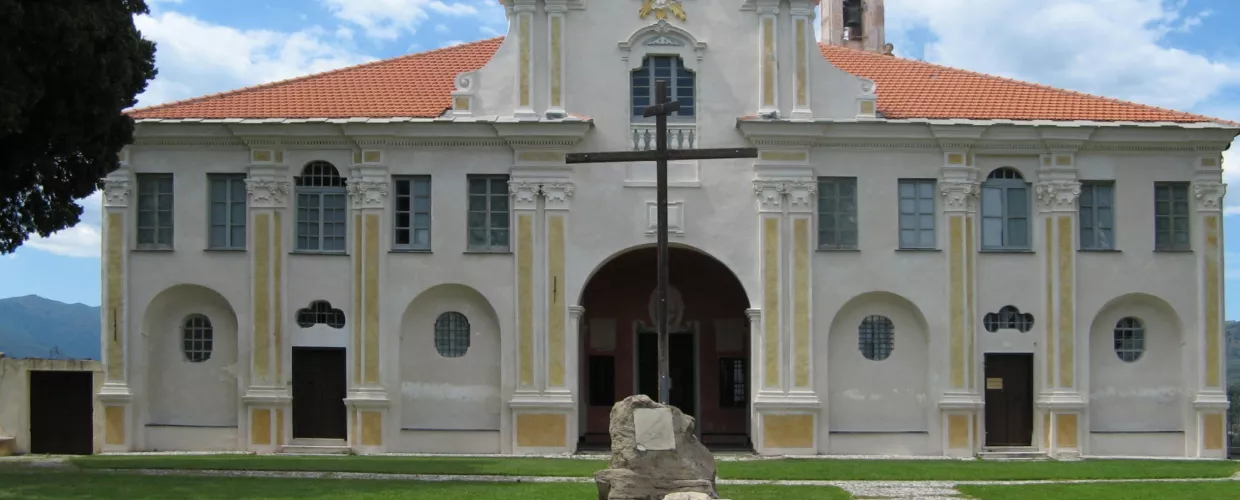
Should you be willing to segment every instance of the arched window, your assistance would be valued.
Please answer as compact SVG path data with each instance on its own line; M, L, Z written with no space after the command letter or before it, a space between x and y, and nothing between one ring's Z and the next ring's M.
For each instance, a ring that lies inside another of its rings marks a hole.
M982 250L1029 250L1031 229L1029 219L1030 206L1029 185L1018 170L1010 167L1004 167L993 170L981 187Z
M634 118L642 118L646 107L654 104L656 80L666 80L668 84L668 99L680 101L680 110L672 113L669 119L694 120L696 112L695 74L685 67L683 60L679 56L669 55L649 55L644 58L642 67L632 72L631 76L632 90L632 113Z
M182 324L182 349L186 360L197 363L204 362L211 358L213 347L213 329L210 321L206 316L199 314L193 314L185 318Z
M348 202L345 182L334 165L325 161L312 161L304 166L299 177L295 177L297 202L296 223L296 250L309 252L342 253L346 251L346 226Z
M879 315L870 315L863 319L858 328L859 338L859 349L865 358L874 361L882 361L889 357L894 347L894 325L889 318Z
M344 312L341 309L333 308L330 302L322 300L317 300L311 302L307 308L298 309L296 320L299 326L303 328L309 328L317 324L323 324L333 328L340 329L344 327L346 320Z
M1144 340L1145 334L1143 322L1139 318L1131 317L1124 317L1117 322L1114 331L1114 349L1117 355L1122 361L1130 363L1139 360L1142 356L1145 350Z
M435 323L434 332L435 347L440 355L447 358L455 358L464 356L470 347L470 326L466 317L458 312L446 312L439 315Z
M984 328L989 332L993 333L1003 329L1010 329L1025 333L1031 330L1034 324L1034 318L1032 314L1028 313L1022 313L1016 306L1008 305L1003 307L996 313L989 313L984 316L983 321Z

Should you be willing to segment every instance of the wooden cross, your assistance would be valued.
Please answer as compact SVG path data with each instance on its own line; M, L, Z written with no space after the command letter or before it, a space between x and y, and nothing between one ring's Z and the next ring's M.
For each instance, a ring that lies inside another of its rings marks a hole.
M741 158L758 158L757 148L730 148L706 149L669 150L667 142L667 116L680 109L680 101L667 101L667 80L657 80L656 85L655 104L644 109L643 117L656 117L656 149L651 151L577 153L565 155L567 164L632 162L655 161L657 186L657 298L656 318L658 342L659 403L670 404L670 385L668 375L668 317L667 312L668 278L667 173L668 160L695 160Z

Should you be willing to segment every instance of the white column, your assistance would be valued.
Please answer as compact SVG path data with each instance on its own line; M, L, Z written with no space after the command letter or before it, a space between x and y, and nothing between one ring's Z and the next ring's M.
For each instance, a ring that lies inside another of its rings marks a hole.
M947 389L939 402L943 446L946 456L973 456L978 446L976 439L979 434L979 411L983 404L977 384L976 367L980 365L976 346L975 297L976 208L979 190L975 171L966 152L945 152L943 173L938 186L943 199L944 248L947 259L946 290L948 297L948 358Z
M248 450L263 453L278 452L291 432L291 395L286 384L286 337L283 333L285 308L284 273L288 251L284 228L287 203L292 190L282 152L270 150L252 150L246 183L249 196L248 241L250 264L250 315L248 357L248 382L242 401L246 411L241 431Z
M790 12L793 31L792 36L794 43L793 57L792 106L791 118L795 120L806 120L813 119L813 112L811 106L811 99L813 91L812 62L819 52L819 48L815 39L813 24L815 18L813 1L805 0L792 0Z
M567 31L566 24L567 0L545 0L544 10L546 14L547 38L548 43L547 100L547 113L554 115L564 115L566 108L565 100L567 93L566 83L567 45L565 39Z
M389 182L388 168L384 163L384 152L380 150L364 150L355 156L355 164L351 166L352 174L348 180L348 191L352 209L348 224L352 241L349 245L353 271L351 331L350 354L353 360L353 376L345 403L349 410L349 445L358 453L382 453L386 448L388 428L397 429L388 425L390 401L382 382L384 371L381 352L382 338L382 292L385 288L387 244L391 225L386 216Z
M134 233L126 230L129 225L129 203L134 189L127 149L121 153L120 168L104 177L104 204L102 256L103 278L101 309L101 336L105 381L98 396L103 407L105 424L103 451L129 451L134 443L131 431L135 426L128 375L128 365L131 360L128 342L128 264L129 246Z
M758 0L756 10L758 15L759 33L759 98L758 113L763 114L777 112L779 108L779 93L780 83L778 63L779 46L778 42L779 34L779 0Z
M518 48L514 90L516 94L514 116L519 119L537 119L537 114L534 108L535 84L535 70L534 43L536 35L534 14L536 10L536 0L513 0L511 22L513 27L509 33L515 33Z
M1199 338L1186 344L1195 348L1194 352L1198 389L1194 399L1195 420L1196 433L1189 440L1194 444L1192 456L1213 458L1226 458L1227 452L1226 413L1228 409L1226 371L1226 343L1224 323L1224 263L1223 252L1224 230L1222 209L1227 187L1222 181L1221 161L1218 153L1200 157L1192 188L1192 194L1195 200L1194 238L1198 264L1198 312Z
M1043 156L1035 190L1038 206L1037 222L1034 227L1034 249L1038 252L1042 277L1041 296L1045 302L1043 312L1040 370L1034 371L1041 376L1037 405L1041 419L1042 437L1040 445L1050 455L1064 457L1081 456L1082 450L1086 400L1082 393L1080 370L1089 365L1086 360L1078 359L1076 347L1080 344L1077 333L1076 259L1077 251L1077 203L1081 190L1071 153L1054 153Z
M569 307L566 301L566 254L571 200L575 186L565 179L543 181L539 190L545 199L542 222L543 234L545 280L544 284L546 313L545 338L542 342L545 362L540 367L544 384L543 388L546 395L571 401L572 395L569 391L568 376L573 352L568 350Z

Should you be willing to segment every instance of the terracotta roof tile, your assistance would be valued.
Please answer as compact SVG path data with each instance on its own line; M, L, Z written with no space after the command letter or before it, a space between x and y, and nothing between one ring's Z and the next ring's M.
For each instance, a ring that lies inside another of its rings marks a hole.
M310 118L342 118L437 117L451 107L451 95L456 74L478 69L489 61L504 39L500 37L207 96L130 111L135 119ZM822 53L832 64L850 73L876 81L879 111L887 118L1132 121L1139 122L1224 122L1213 118L1085 94L839 46L821 46Z

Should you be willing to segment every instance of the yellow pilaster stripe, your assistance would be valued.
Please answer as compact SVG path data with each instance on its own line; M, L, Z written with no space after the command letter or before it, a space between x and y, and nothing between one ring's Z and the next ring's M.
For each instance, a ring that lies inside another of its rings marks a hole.
M1046 341L1046 387L1051 388L1056 387L1055 380L1056 371L1054 361L1056 354L1055 347L1056 343L1054 291L1055 287L1054 277L1055 273L1054 242L1054 217L1048 217L1045 222L1045 277L1046 299L1045 321ZM1047 426L1045 432L1049 433L1050 419L1048 412L1046 422Z
M549 216L548 225L548 257L550 289L548 316L548 385L554 387L563 387L565 383L565 354L564 350L566 305L563 299L565 282L564 247L565 243L564 224L564 216Z
M365 379L366 384L377 384L379 380L379 369L380 359L378 350L379 338L379 317L380 313L379 282L379 214L366 214L365 219L366 225L364 261L365 285L364 303L365 313L365 350L363 354L366 368Z
M780 299L779 295L780 287L779 244L780 220L773 217L768 217L763 220L764 268L764 309L763 314L764 324L764 386L769 387L777 387L780 383L779 361L780 357L779 343L780 331Z
M531 31L531 15L522 13L518 15L519 19L519 34L520 38L519 43L520 51L519 102L520 106L525 107L530 106L531 102L530 96L531 90Z
M255 238L254 273L254 337L254 379L270 383L269 373L271 320L270 311L270 274L271 254L270 215L266 213L255 214L254 234Z
M1220 362L1220 343L1221 339L1220 322L1220 303L1219 296L1220 280L1219 239L1219 221L1216 215L1206 215L1203 220L1206 234L1205 275L1206 286L1205 301L1205 329L1206 335L1205 386L1215 388L1222 387L1222 380Z
M353 325L353 340L352 348L354 360L354 374L355 384L360 385L363 378L364 366L362 360L363 342L362 338L363 322L357 319L362 315L363 291L363 235L364 231L361 214L356 214L354 218L353 230L354 234L354 244L353 253L355 251L353 285L354 290Z
M956 388L965 388L966 384L964 371L966 363L964 354L965 344L964 304L963 251L963 216L949 216L949 279L950 337L951 387Z
M107 379L112 380L124 380L125 366L123 338L124 298L124 252L125 224L123 213L110 210L108 217L105 258L107 302L106 318L103 330L107 336L108 342Z
M275 369L273 378L277 385L283 381L283 356L282 333L283 322L282 269L283 250L282 241L282 212L278 210L273 213L274 221L273 228L273 266L274 270L273 279L274 298L272 306L274 318L273 326L274 332L274 347L273 352ZM280 412L277 410L277 425L283 425L279 418Z
M517 245L518 277L517 290L518 296L519 332L520 382L521 386L529 386L534 384L533 371L533 286L532 282L533 272L533 255L534 247L533 242L532 215L522 214L517 217Z
M810 386L810 306L809 302L810 284L809 255L809 218L799 218L794 221L794 232L793 287L795 291L793 307L795 338L795 387L806 388Z
M1059 314L1059 359L1060 381L1061 387L1070 388L1075 386L1074 357L1074 310L1075 306L1074 289L1074 253L1072 247L1073 238L1072 231L1072 220L1070 216L1059 216L1058 221L1058 254Z

